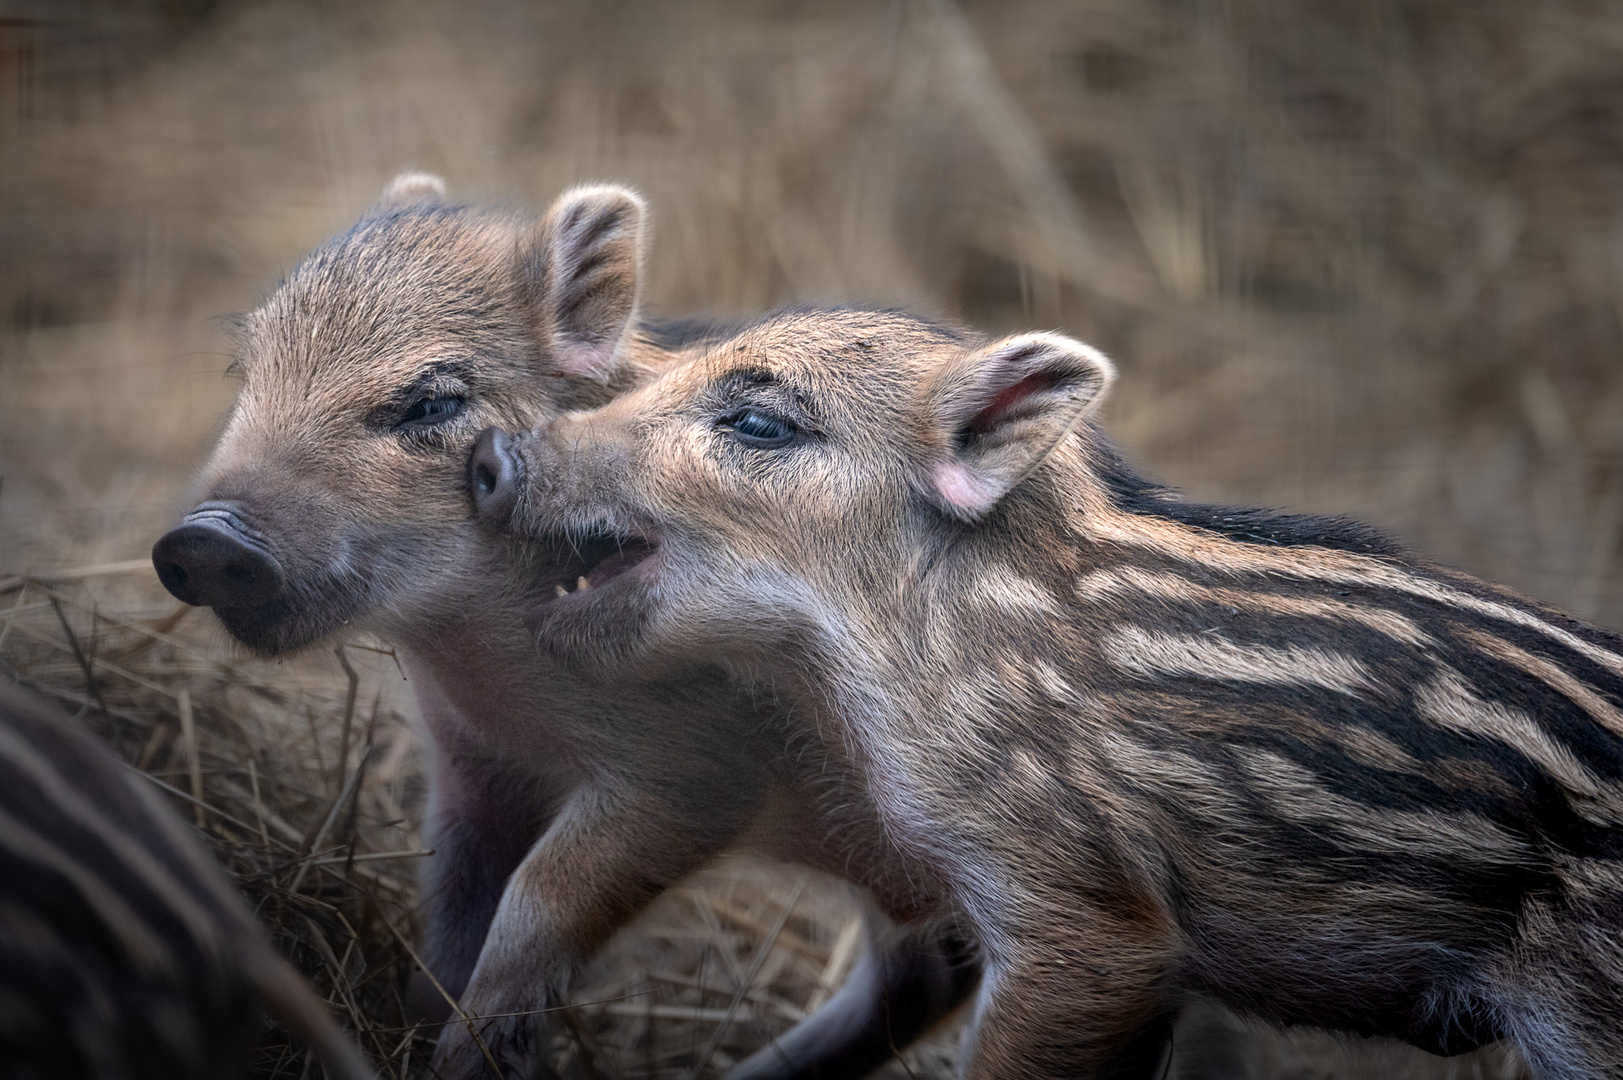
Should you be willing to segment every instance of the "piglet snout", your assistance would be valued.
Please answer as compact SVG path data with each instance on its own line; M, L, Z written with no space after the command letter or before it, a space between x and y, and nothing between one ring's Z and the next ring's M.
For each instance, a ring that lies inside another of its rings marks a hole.
M509 522L517 501L521 468L513 449L514 437L500 428L492 427L481 432L473 447L469 464L469 481L477 515L482 521L495 526L504 526Z
M202 504L155 543L151 557L160 580L175 597L190 605L213 607L254 607L280 599L285 589L285 573L261 536L244 523L241 504L211 500Z

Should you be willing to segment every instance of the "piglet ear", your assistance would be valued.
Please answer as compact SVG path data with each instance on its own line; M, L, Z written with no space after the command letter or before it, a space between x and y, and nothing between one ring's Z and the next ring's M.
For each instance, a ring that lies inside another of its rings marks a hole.
M397 175L384 189L374 207L380 209L419 204L435 204L443 201L447 191L446 182L441 177L424 172L407 170Z
M1098 350L1058 333L1028 333L1006 338L957 358L928 381L923 390L939 434L941 451L928 468L926 490L945 511L964 520L974 520L985 514L1046 457L1062 438L1098 404L1115 378L1114 365Z
M579 186L563 194L546 214L526 253L524 272L532 292L540 334L555 366L564 374L608 382L621 364L620 345L637 314L646 205L636 192L618 185Z

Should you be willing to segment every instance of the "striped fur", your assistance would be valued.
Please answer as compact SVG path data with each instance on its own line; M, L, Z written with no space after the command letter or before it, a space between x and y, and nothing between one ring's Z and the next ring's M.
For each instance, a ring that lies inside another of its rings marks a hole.
M64 716L31 697L0 683L0 1072L11 1078L78 1080L214 1080L243 1075L264 1004L319 1053L331 1076L358 1079L372 1075L303 981L275 955L245 907L188 831L146 786Z
M641 538L656 553L595 590L544 604L531 617L545 648L599 674L712 662L775 685L798 720L867 794L901 853L942 882L979 937L988 969L964 1064L969 1077L1152 1075L1172 1016L1194 994L1268 1021L1398 1038L1439 1054L1512 1038L1542 1077L1623 1077L1623 642L1615 635L1414 556L1356 523L1193 504L1134 475L1088 416L1112 378L1108 360L1052 334L981 344L899 314L776 315L605 408L563 418L518 442L525 487L512 527L541 535L557 526Z

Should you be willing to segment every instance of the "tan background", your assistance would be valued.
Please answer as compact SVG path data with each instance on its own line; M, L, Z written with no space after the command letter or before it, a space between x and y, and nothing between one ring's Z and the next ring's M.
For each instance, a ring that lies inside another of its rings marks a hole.
M984 3L247 3L188 0L114 5L9 2L0 31L0 438L0 538L8 565L141 553L171 512L231 392L217 316L250 307L303 252L348 222L402 165L442 171L458 193L539 205L579 178L628 179L650 195L656 217L649 297L664 312L750 312L781 302L859 299L960 316L991 330L1059 326L1107 349L1124 371L1108 421L1137 461L1198 496L1360 514L1433 553L1610 625L1623 625L1623 10L1605 3L1198 2L1097 0Z
M649 195L655 215L649 299L664 314L754 312L789 300L887 302L965 319L990 331L1056 326L1105 348L1123 371L1105 420L1136 462L1198 497L1358 515L1435 555L1615 628L1623 617L1623 7L1577 0L1314 0L1075 0L724 3L325 2L0 0L0 574L139 559L178 509L233 391L222 316L251 307L304 252L347 224L403 166L442 172L456 194L539 206L579 179L628 180Z

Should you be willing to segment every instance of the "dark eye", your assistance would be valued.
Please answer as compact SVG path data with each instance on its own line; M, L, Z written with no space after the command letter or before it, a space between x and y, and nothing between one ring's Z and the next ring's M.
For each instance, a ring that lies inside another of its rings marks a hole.
M398 423L400 428L417 429L431 427L449 420L458 415L466 403L463 398L454 396L443 396L420 399L408 408Z
M798 433L798 428L788 419L760 409L748 408L729 415L720 421L718 430L730 434L739 442L748 447L760 449L774 449L789 445Z

